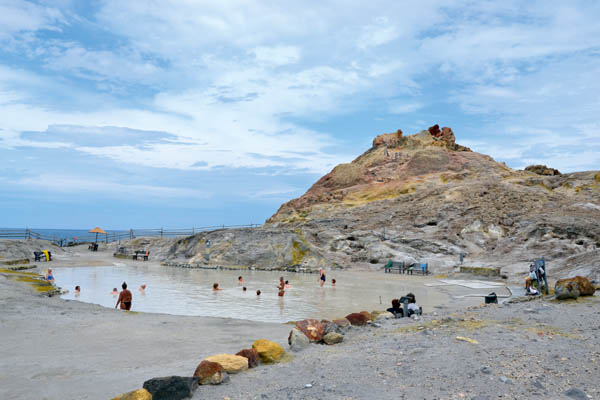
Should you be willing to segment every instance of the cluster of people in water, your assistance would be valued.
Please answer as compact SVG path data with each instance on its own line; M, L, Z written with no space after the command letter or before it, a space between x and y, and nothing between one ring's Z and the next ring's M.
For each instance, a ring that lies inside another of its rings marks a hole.
M118 297L115 307L124 310L130 310L131 308L133 296L130 290L127 289L128 285L124 281L121 286L122 290L119 292L116 287L110 292L114 297ZM291 285L288 280L284 280L284 277L280 277L279 282L276 286L279 297L284 297L286 289L291 289ZM320 287L323 287L326 281L326 274L324 269L320 269L319 272L319 280L318 280ZM245 282L242 276L238 276L237 284L242 287L242 292L247 292L247 287L245 286ZM51 282L54 282L54 277L52 274L52 269L48 268L45 279ZM223 290L219 285L219 283L215 282L212 288L213 292L217 292ZM76 298L81 294L81 288L78 284L73 291ZM140 293L145 293L147 285L143 283L139 288ZM336 283L336 279L331 279L331 287L335 289ZM261 290L257 288L256 295L259 296L262 294Z
M291 289L291 285L288 280L284 280L284 277L280 277L279 282L276 286L278 293L278 297L284 297L286 289ZM319 274L319 283L322 288L326 280L325 270L320 269ZM238 286L242 286L242 291L247 293L247 287L245 286L245 282L242 276L238 276L237 282ZM223 290L216 281L213 285L213 292ZM336 283L336 279L332 279L331 282L332 287L335 287ZM259 288L256 292L256 296L260 296L262 292Z

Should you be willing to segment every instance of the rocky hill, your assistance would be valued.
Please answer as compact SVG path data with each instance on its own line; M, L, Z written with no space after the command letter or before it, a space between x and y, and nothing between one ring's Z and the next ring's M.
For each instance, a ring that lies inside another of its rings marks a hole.
M216 230L162 243L151 254L167 261L242 267L273 268L308 268L331 267L380 269L389 259L428 262L434 272L447 272L457 265L461 253L466 253L465 264L476 266L500 266L509 276L525 272L531 259L546 256L553 277L580 274L600 279L600 172L563 173L545 166L533 166L526 171L516 170L456 143L452 129L435 127L405 137L401 131L377 136L371 148L350 163L339 165L315 183L303 196L285 203L260 229Z
M466 263L524 268L531 259L543 256L550 260L555 271L577 271L597 278L600 267L600 176L597 171L563 174L550 168L531 168L535 172L514 170L486 155L480 154L456 143L452 129L435 127L406 137L400 131L375 137L371 148L350 163L339 165L319 180L301 197L284 204L266 223L270 229L295 229L304 232L307 240L332 262L342 265L363 266L380 266L389 259L414 259L427 261L441 271L456 264L461 252L467 254Z

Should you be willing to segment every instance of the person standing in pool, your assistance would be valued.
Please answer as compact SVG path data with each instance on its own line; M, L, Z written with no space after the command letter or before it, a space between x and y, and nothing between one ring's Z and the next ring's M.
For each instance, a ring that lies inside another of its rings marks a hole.
M52 269L50 268L48 268L46 275L46 277L45 277L47 281L54 283L54 278L52 273Z
M244 281L242 276L239 276L238 279L238 285L241 286L244 284Z
M323 287L326 280L326 274L324 269L322 267L319 271L320 275L320 286Z
M120 303L120 309L125 310L129 310L131 309L132 299L132 294L128 289L127 291L127 286L126 282L123 282L122 287L123 290L120 292L118 300L115 306L116 309Z
M285 293L285 287L284 278L282 277L280 277L280 281L278 287L277 285L278 291L278 296L283 297Z

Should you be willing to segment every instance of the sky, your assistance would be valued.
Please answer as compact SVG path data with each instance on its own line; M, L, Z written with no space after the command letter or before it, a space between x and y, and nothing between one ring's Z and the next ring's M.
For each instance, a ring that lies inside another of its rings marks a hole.
M452 127L458 142L518 169L539 162L566 172L600 169L600 1L507 0L398 1L232 1L154 0L50 1L0 0L0 227L83 228L98 226L109 229L184 227L262 223L286 201L298 197L338 163L349 162L369 148L375 135L401 129L408 135L438 124Z

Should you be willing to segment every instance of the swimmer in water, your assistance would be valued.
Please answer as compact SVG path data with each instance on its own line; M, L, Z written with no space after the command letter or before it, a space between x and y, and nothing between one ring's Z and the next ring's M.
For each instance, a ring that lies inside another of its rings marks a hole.
M285 289L287 289L291 288L291 285L290 285L288 280L286 280L285 283Z
M336 280L334 279L331 280L332 284L332 287L335 287L336 283Z
M145 292L146 286L146 284L142 284L139 289L140 292Z
M321 268L319 271L320 277L320 285L322 288L326 280L326 275L325 270Z
M224 289L219 288L219 284L218 283L214 283L213 286L213 291L219 291Z
M78 284L75 288L74 293L75 296L79 296L80 292L80 287Z
M244 283L244 281L241 275L240 277L239 275L238 280L238 285L243 285Z
M284 278L282 277L280 277L280 281L278 286L277 287L279 291L278 292L278 296L283 297L285 293L285 287Z
M118 291L117 288L113 288L112 292L110 293L114 296L117 296L118 295Z

